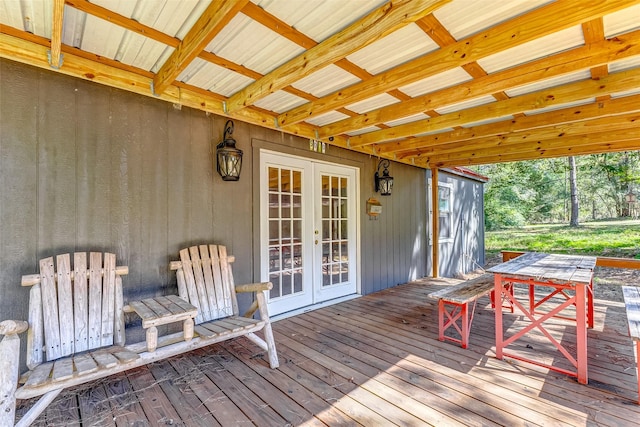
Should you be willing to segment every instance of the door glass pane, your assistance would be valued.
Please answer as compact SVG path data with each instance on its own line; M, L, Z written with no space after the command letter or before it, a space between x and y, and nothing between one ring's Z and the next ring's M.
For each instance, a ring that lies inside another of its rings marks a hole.
M327 175L322 175L323 190L322 205L322 235L323 239L322 268L322 286L327 287L345 283L349 276L347 270L349 258L347 240L347 229L349 220L347 208L348 188L348 179L343 177ZM328 184L328 196L327 198L324 185Z
M302 186L302 172L287 168L269 167L268 173L269 179L269 277L274 286L268 295L271 300L303 292L302 271L303 264L302 253L302 205L303 201Z

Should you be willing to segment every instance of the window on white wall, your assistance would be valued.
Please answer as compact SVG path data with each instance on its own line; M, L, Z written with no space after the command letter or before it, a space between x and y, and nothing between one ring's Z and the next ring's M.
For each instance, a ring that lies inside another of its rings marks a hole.
M448 243L453 242L453 184L449 183L438 183L438 192L439 224L439 243Z

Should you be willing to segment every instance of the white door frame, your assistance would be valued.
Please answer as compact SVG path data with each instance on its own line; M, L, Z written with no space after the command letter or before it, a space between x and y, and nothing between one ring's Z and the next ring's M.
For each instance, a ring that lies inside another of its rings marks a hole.
M267 225L269 216L268 189L268 167L273 166L288 169L298 169L304 172L302 177L303 195L303 249L302 254L304 262L310 267L303 270L303 286L310 287L310 295L296 296L287 297L269 303L269 312L274 315L314 305L327 305L326 299L333 296L317 292L318 277L313 277L321 268L314 256L315 238L314 231L318 229L314 209L314 202L321 197L314 193L318 184L315 180L315 169L319 168L331 171L350 170L353 178L353 194L349 195L349 199L353 199L353 213L349 213L349 217L355 224L355 235L350 242L353 254L355 281L355 294L361 294L360 217L360 190L359 181L360 169L354 166L342 165L277 152L264 149L260 149L259 161L260 165L259 213L260 217L259 225L260 245L260 280L269 281L269 231ZM337 295L338 300L354 296L350 295L342 298ZM319 302L317 298L325 298Z

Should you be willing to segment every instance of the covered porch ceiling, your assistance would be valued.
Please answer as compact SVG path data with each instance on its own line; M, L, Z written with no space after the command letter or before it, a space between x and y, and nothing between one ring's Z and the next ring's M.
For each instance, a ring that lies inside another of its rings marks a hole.
M582 0L357 0L128 0L1 0L0 5L0 56L95 82L307 138L425 168L450 167L640 149L640 0L609 0L594 2Z

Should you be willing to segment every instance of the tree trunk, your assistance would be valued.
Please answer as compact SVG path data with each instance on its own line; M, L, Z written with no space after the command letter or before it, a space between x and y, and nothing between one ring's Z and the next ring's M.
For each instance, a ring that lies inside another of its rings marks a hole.
M570 180L571 202L571 213L570 226L575 227L579 226L579 206L578 197L577 178L577 174L576 161L574 156L569 156L569 163L570 175L569 182Z

